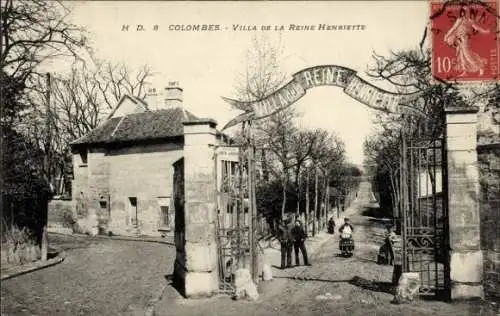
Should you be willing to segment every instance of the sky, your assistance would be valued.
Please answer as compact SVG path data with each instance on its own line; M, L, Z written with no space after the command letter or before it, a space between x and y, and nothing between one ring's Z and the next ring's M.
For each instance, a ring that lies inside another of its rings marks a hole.
M134 1L86 1L81 2L71 2L73 23L87 27L97 57L124 64L133 69L145 64L149 65L155 73L152 83L156 88L161 88L171 81L177 81L184 90L184 107L198 116L215 118L221 127L240 112L232 109L220 96L235 98L234 84L245 67L246 50L251 47L251 38L255 33L265 32L271 41L280 39L283 50L282 71L290 76L302 69L318 65L337 65L351 68L364 78L367 67L373 64L372 53L388 55L390 51L417 48L428 20L429 8L427 1L275 2L216 2ZM360 165L363 161L362 146L363 140L370 135L373 127L374 111L344 94L338 87L317 87L307 91L306 95L293 105L301 115L298 123L305 128L323 128L336 133L345 141L348 159L352 162ZM205 24L219 25L219 31L190 31L170 30L171 25L184 25ZM319 24L336 25L365 25L364 30L318 31ZM305 26L314 26L315 30L290 30L290 24ZM256 26L259 31L234 30L235 25L251 27ZM271 30L261 32L262 25L271 26ZM367 79L374 84L384 88L383 83ZM145 31L137 31L137 25L142 25ZM128 31L122 31L124 25L129 25ZM282 25L285 31L274 30Z

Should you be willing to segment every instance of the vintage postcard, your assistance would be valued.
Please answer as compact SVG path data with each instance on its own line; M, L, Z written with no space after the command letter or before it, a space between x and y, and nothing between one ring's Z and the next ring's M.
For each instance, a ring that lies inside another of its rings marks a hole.
M499 315L500 183L500 1L494 0L285 1L137 1L1 0L0 103L1 143L1 315L495 315Z

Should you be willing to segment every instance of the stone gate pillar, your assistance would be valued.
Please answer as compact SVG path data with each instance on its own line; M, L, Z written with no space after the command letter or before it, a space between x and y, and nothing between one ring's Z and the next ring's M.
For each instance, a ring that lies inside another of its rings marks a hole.
M448 215L450 252L449 257L451 289L451 300L483 297L482 277L483 257L480 245L479 183L479 176L478 161L476 149L477 141L477 107L468 107L466 108L449 108L445 109L446 115L447 181Z
M184 293L186 297L191 298L211 296L218 291L218 264L215 221L217 217L216 212L215 179L214 146L216 142L216 121L209 119L197 119L183 122L184 128L184 182L185 202L184 206L185 214L185 264Z

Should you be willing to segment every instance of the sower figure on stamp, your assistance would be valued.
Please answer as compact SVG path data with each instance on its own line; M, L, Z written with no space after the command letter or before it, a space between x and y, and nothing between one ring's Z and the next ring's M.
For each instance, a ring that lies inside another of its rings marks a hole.
M307 251L305 247L305 240L307 236L301 222L297 220L294 227L293 228L292 233L294 241L294 245L293 243L295 254L295 263L298 267L300 261L299 258L299 248L302 253L304 265L310 265L309 261L308 260Z
M291 231L291 224L290 219L286 219L280 223L279 228L279 232L278 236L281 246L281 269L288 268L292 266L292 249L293 239Z

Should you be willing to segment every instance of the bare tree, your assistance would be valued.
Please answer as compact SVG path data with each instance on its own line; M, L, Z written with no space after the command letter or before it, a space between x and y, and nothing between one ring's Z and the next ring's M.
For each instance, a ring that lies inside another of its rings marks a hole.
M399 214L401 205L400 174L401 153L400 152L400 141L401 141L398 129L386 129L378 135L365 140L364 145L364 153L368 163L376 166L376 172L379 178L377 184L385 186L390 191L391 201L391 206L393 210L393 214Z
M110 109L114 108L121 97L126 94L141 98L144 97L145 86L152 73L148 66L143 66L137 70L131 70L123 64L117 65L107 62L105 67L96 67L96 71L89 70L85 65L72 67L70 74L51 77L49 82L45 78L37 80L36 88L32 94L32 104L26 118L20 126L25 134L44 150L48 161L44 171L49 182L53 183L56 176L62 176L67 165L71 160L68 146L70 142L82 137L98 126L105 118ZM60 189L60 186L54 188Z
M67 22L67 17L70 12L60 1L32 0L3 0L1 6L1 35L0 68L11 77L17 78L28 87L32 87L36 82L35 78L45 76L40 71L39 66L44 63L55 58L69 57L82 60L82 53L87 47L87 40L84 29Z
M257 101L264 98L282 86L286 81L287 77L280 66L283 59L283 47L281 43L281 37L276 41L272 41L268 34L253 35L251 46L247 49L245 68L236 79L235 86L235 95L243 101ZM296 115L292 108L288 108L270 117L253 122L253 134L255 145L261 149L261 161L263 168L264 178L268 178L268 172L272 172L282 179L283 189L282 216L284 216L286 205L287 189L289 181L289 170L291 166L292 152L290 138L296 130L292 120ZM273 169L273 160L280 166L280 170ZM250 111L250 108L237 108L243 111Z
M68 22L67 18L69 11L60 1L27 0L6 0L1 2L0 29L0 49L1 85L7 84L9 87L13 82L17 88L15 96L9 96L9 100L3 100L1 117L8 114L10 123L17 122L5 128L14 128L28 136L29 141L35 144L35 148L43 149L45 159L44 163L37 162L36 166L45 170L44 174L46 182L49 182L47 167L50 156L48 149L50 141L47 129L42 133L32 134L26 134L25 123L36 125L38 129L49 126L50 120L37 115L41 108L46 108L50 101L50 94L40 89L39 80L45 80L45 74L41 68L56 58L68 58L74 62L84 60L83 56L88 56L87 41L85 30ZM40 137L46 137L42 142L37 142ZM29 138L36 135L35 139ZM9 109L5 113L4 109ZM2 119L2 123L6 121Z
M126 94L140 98L144 98L146 93L146 87L149 83L148 81L154 74L152 70L147 64L132 72L131 69L124 64L114 64L110 62L99 62L98 71L93 74L93 81L100 92L100 94L105 105L110 109L114 107L118 101Z
M303 166L304 167L305 163L311 156L313 152L315 144L317 143L317 138L321 137L321 133L320 130L298 130L297 132L291 135L291 153L293 161L293 167L295 184L297 199L297 203L296 214L299 215L300 211L300 177Z
M244 101L257 101L262 99L282 86L286 82L287 76L283 71L281 65L283 58L283 47L280 36L277 41L272 41L268 34L264 33L260 33L259 35L255 34L252 38L251 45L246 53L246 58L245 69L237 76L235 84L235 94ZM239 108L240 110L247 111L252 109L244 108Z
M283 192L282 199L281 216L284 217L286 206L287 193L290 177L290 172L294 165L293 137L298 132L296 126L294 126L293 121L295 114L292 110L288 109L277 113L266 119L265 123L257 125L256 129L259 134L260 141L264 142L269 154L267 158L268 168L276 176L281 179ZM279 166L278 170L272 167ZM277 161L277 164L272 163Z

